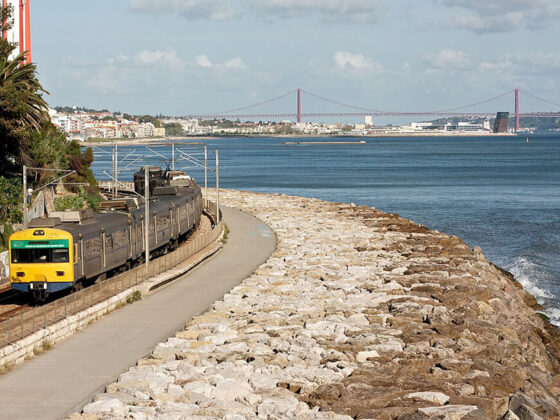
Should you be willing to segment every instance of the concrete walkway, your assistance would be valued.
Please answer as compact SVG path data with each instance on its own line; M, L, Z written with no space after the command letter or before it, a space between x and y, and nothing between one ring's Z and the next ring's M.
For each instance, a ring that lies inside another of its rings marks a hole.
M230 230L229 237L223 250L184 276L133 304L118 310L72 336L44 354L30 360L0 378L0 419L60 419L81 408L90 401L94 394L102 390L120 374L149 353L157 343L164 341L178 330L183 329L186 322L204 310L252 273L275 250L275 237L267 226L257 219L237 210L225 208L224 218Z

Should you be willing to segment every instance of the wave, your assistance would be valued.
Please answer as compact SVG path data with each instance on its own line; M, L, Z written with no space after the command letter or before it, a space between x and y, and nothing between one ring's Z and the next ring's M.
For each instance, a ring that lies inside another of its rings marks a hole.
M560 309L556 307L558 302L555 295L550 289L553 285L548 281L550 274L543 266L535 263L528 257L516 257L511 265L509 265L508 269L528 292L532 294L537 300L541 304L545 307L544 313L550 318L550 322L560 327Z
M560 309L556 308L547 307L544 312L549 318L551 323L559 327L560 327Z
M551 292L545 284L543 284L547 275L546 270L541 266L533 262L528 257L516 257L513 263L507 268L523 286L528 291L538 300L541 299L554 299L555 295Z

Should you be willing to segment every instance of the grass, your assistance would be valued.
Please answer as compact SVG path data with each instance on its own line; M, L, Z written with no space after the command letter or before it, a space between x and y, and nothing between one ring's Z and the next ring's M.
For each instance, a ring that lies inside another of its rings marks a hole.
M546 322L550 322L550 320L549 316L548 316L544 313L540 312L536 312L537 315Z
M45 341L44 339L41 346L42 346L43 351L47 351L53 348L53 344L52 341L45 339Z
M6 374L12 370L14 366L14 363L12 362L5 362L1 365L0 366L0 375Z
M142 295L140 291L138 290L137 290L127 297L126 302L129 304L131 304L142 299Z
M222 243L225 244L227 243L229 232L230 232L227 224L224 223L224 228L221 240Z
M34 346L33 350L33 354L35 355L39 355L53 348L53 343L49 340L45 339L41 344L42 345L38 345Z

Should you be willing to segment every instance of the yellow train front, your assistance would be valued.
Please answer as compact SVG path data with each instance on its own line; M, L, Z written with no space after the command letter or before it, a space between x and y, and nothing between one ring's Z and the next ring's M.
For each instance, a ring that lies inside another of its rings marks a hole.
M9 244L10 260L10 279L12 289L32 294L36 300L44 300L47 295L72 287L75 282L75 259L72 233L60 229L39 227L24 230L11 235Z

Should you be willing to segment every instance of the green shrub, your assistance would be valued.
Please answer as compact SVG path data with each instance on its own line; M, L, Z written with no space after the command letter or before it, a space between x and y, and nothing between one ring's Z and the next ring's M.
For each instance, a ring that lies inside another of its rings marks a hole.
M60 211L76 209L80 209L84 208L85 203L83 198L79 196L72 196L68 195L70 196L58 197L54 199L54 206L56 211Z
M536 314L542 319L546 322L550 322L550 318L546 314L541 312L537 312Z
M128 296L126 300L128 304L131 304L142 299L142 295L140 291L138 290L137 290L132 293L132 294Z
M0 236L0 252L7 250L9 247L9 239L10 235L14 232L13 227L12 225L8 223L4 223L4 230L2 234Z
M9 178L0 176L0 223L8 222L15 223L19 223L23 220L22 217L22 180L18 177Z

